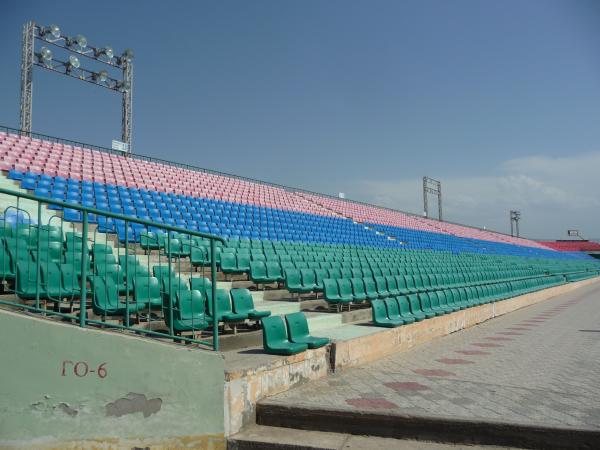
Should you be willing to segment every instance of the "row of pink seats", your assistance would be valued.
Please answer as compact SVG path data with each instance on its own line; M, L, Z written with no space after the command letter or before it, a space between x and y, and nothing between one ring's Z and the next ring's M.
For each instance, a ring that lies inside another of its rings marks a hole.
M305 201L291 192L279 187L212 173L202 172L134 158L58 143L54 143L26 137L2 133L0 137L0 169L7 170L14 168L24 172L45 173L49 175L100 182L208 198L267 207L331 216L335 214L318 205Z
M358 222L366 222L425 231L451 234L456 236L525 246L536 248L547 248L537 242L525 239L508 236L498 233L445 222L441 222L380 207L353 202L346 200L298 192L299 195L330 210L334 211L341 215L352 219Z

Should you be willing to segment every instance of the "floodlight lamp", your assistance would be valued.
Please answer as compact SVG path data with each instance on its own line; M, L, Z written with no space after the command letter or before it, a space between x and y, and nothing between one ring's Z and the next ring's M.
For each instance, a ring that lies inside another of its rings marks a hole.
M97 58L99 56L105 55L108 59L112 60L112 59L114 56L114 51L112 47L110 46L105 46L97 51L96 54Z
M51 50L46 47L42 47L39 54L38 55L39 62L43 63L46 65L48 65L52 59L53 55Z
M126 92L130 90L131 86L129 82L125 80L118 80L116 84L116 88L122 92Z
M41 28L40 34L42 37L46 37L48 35L55 39L59 39L61 36L60 28L57 25L53 24L52 25Z
M94 73L93 76L94 80L98 83L105 83L108 79L108 72L104 70L102 70L97 73Z
M70 55L67 64L67 70L69 71L73 69L77 69L80 67L80 63L79 59L75 56L74 55Z
M127 62L131 62L132 58L133 60L134 55L133 51L131 49L127 49L122 53L121 58L121 59Z
M73 38L69 38L67 44L71 47L75 47L77 51L84 51L87 46L87 40L84 35L78 34Z

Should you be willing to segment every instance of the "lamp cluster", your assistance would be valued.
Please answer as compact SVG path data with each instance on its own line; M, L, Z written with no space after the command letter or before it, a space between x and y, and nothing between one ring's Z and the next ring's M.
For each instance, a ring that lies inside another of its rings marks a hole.
M131 62L134 56L133 51L129 49L124 50L118 57L111 46L95 47L89 45L86 37L80 33L72 37L63 35L59 26L53 24L48 26L35 26L35 38L48 45L43 45L35 54L36 60L35 64L51 70L59 72L91 82L110 89L125 92L131 89L129 81L115 79L109 76L108 70L92 71L82 68L78 54L105 64L124 69L125 65ZM62 61L55 59L50 46L57 46L72 53L66 61Z

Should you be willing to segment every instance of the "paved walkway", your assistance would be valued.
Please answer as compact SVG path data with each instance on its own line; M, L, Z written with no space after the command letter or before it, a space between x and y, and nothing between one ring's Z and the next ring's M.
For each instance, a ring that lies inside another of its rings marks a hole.
M269 398L265 402L287 405L336 408L350 410L450 417L563 427L572 427L600 430L600 284L593 284L572 292L484 323L480 325L431 342L360 368L352 369Z

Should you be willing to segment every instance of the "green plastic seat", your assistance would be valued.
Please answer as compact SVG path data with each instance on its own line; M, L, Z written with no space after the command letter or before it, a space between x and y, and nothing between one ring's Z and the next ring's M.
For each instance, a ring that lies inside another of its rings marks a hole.
M239 273L237 267L236 255L233 253L222 253L220 257L220 261L221 271L226 274L234 274Z
M379 297L374 279L370 277L364 277L363 280L364 285L365 289L365 293L367 296L367 300L372 301L378 299Z
M434 310L432 307L428 293L423 293L417 294L420 302L422 312L426 314L426 316L427 316L432 313L436 316L440 316L445 314L445 312L441 310Z
M295 269L285 269L285 288L291 293L300 293L304 292L302 284L301 275L300 270L293 268Z
M450 312L455 312L460 310L460 307L455 305L448 302L448 299L447 290L440 290L435 293L437 295L440 307L449 311Z
M270 279L267 273L267 267L264 261L252 261L250 264L250 280L257 284L263 284L270 283L274 281Z
M36 299L36 287L42 276L38 277L36 264L30 259L23 259L16 262L16 273L15 290L18 297L24 299ZM39 292L40 298L46 298L46 293L41 283L39 283Z
M14 265L12 261L11 256L8 250L4 246L0 246L0 279L14 279L15 273Z
M355 302L359 302L366 301L368 298L366 294L363 279L359 277L360 278L351 278L350 281L352 289L353 298Z
M327 269L315 269L314 274L315 272L315 278L316 286L315 290L319 291L323 291L324 290L323 281L324 279L328 278L328 274Z
M302 269L300 270L302 282L301 288L303 292L312 292L317 290L318 286L316 279L315 269L308 268L306 269Z
M407 296L397 296L396 299L399 307L400 315L403 320L406 318L412 318L416 321L421 321L425 319L426 315L419 310L415 308L415 311L412 311L409 300ZM417 304L418 306L418 300L416 300Z
M295 343L288 340L286 329L283 319L279 316L272 316L261 319L263 331L263 346L266 353L281 355L290 355L299 353L308 349L308 344L302 343Z
M389 295L390 296L394 297L400 295L400 291L397 285L396 278L394 275L387 275L385 278Z
M98 259L99 260L103 259L102 256L105 255L111 255L113 254L113 250L111 246L107 244L102 244L96 243L92 245L92 253L94 260Z
M408 290L409 294L414 294L419 292L419 290L415 285L415 281L413 276L411 275L406 275L404 276L406 288Z
M275 261L269 261L265 263L266 267L267 273L268 278L274 282L284 282L284 276L279 262Z
M327 302L334 303L338 303L342 300L339 291L339 287L336 279L331 278L323 279L324 293L324 298Z
M151 250L158 250L164 247L164 240L162 244L156 233L152 232L141 232L140 235L140 247L146 251Z
M198 277L193 277L189 279L190 285L190 290L197 290L201 292L205 297L207 291L211 291L212 285L211 281L205 277L202 278Z
M388 318L392 320L402 320L404 324L414 323L415 321L414 317L402 317L400 313L400 309L395 297L391 297L384 300Z
M235 288L230 291L232 300L233 310L235 313L247 316L250 320L258 320L271 315L271 311L261 310L256 310L251 293L248 289L240 288Z
M211 264L210 259L209 252L207 248L203 246L194 245L191 249L190 256L191 265L195 268L196 272L198 267L203 267L207 266Z
M142 304L151 308L158 308L162 307L162 298L159 281L156 277L152 277L148 274L147 276L138 276L133 279L133 291L134 299L137 304Z
M127 311L127 305L129 308L129 313L135 313L141 310L145 306L134 302L129 302L129 305L119 299L119 289L111 277L107 278L97 277L94 282L94 293L92 302L92 306L94 313L100 316L111 315L117 315L124 316Z
M387 314L386 306L383 300L374 300L371 302L372 314L372 320L374 325L382 327L391 328L397 327L403 325L404 321L401 319L390 319Z
M63 285L62 281L61 270L58 264L50 261L40 262L41 278L41 284L45 293L46 298L53 301L59 302L65 298L72 298L75 294L74 290L67 291Z
M212 298L212 292L207 290L206 294L207 314L209 322L212 321L212 318L215 314L218 322L233 323L241 322L248 319L248 315L241 313L234 313L231 305L229 292L224 289L216 289L216 309L217 307L216 315L213 311Z
M94 269L95 275L94 280L97 278L101 278L106 279L110 278L115 284L119 290L119 294L124 294L128 291L125 285L124 272L121 266L115 263L103 265L95 265Z
M179 333L187 331L200 331L209 327L210 323L207 319L205 312L205 298L198 290L187 290L185 291L178 291L175 296L173 308L173 329L175 333ZM166 325L169 326L171 318L171 311L168 307L164 307L164 316Z
M70 292L73 297L77 297L81 296L81 282L79 276L80 276L81 266L79 265L78 267L68 262L60 264L61 281L62 287L66 292Z
M322 347L326 345L331 341L328 338L311 336L309 330L308 322L303 312L297 312L295 313L287 314L285 317L289 339L292 343L306 344L310 350Z
M375 276L374 279L376 287L376 288L379 298L386 298L390 296L390 294L388 290L387 289L387 284L385 278L382 276Z

